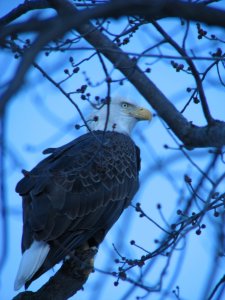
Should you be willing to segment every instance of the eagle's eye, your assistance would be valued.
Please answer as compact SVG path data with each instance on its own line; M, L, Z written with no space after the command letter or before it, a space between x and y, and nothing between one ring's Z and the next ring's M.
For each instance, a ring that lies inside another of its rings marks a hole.
M122 102L121 107L123 108L127 108L128 107L128 103L124 102Z

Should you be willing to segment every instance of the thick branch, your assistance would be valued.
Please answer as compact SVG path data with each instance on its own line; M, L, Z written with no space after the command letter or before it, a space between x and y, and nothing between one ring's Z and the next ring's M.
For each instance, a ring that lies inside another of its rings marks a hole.
M126 15L137 15L156 19L168 17L178 17L194 21L202 22L211 25L225 27L225 11L210 7L203 4L193 3L176 0L128 0L126 1L108 1L110 2L102 5L96 5L96 7L92 9L88 9L90 12L90 18L105 17L115 17L115 18ZM0 19L0 26L6 25L29 11L36 9L51 8L48 0L35 0L33 1L27 1L23 4L22 4Z
M73 256L68 260L64 262L62 266L59 270L54 276L49 279L49 281L36 292L31 292L29 291L18 294L13 300L44 300L48 299L61 300L65 300L72 296L81 289L88 278L93 269L93 258L96 253L96 250L90 248L86 250L81 249Z
M125 53L109 39L99 31L90 23L87 23L80 26L76 26L76 30L94 47L104 54L114 65L118 69L124 74L127 78L137 89L149 103L157 112L160 116L170 127L180 140L188 147L220 147L225 144L225 122L221 122L219 121L209 126L203 127L197 127L188 122L168 99L142 71L129 56Z
M102 5L96 8L80 12L65 0L60 7L60 1L49 1L58 5L61 12L59 17L55 17L54 22L58 20L54 27L49 27L54 29L46 36L44 42L36 43L35 53L28 57L28 62L30 62L30 58L34 59L38 51L38 43L40 48L50 40L60 37L70 29L74 28L93 46L108 58L116 68L120 70L137 89L141 93L184 144L189 147L220 147L225 145L225 123L217 121L206 127L197 127L188 122L176 108L145 74L141 70L134 61L108 38L95 28L92 24L87 21L91 18L102 16L114 15L115 11L115 7L122 7L119 13L122 16L124 7L127 7L125 2L116 1L114 7L112 4ZM139 5L134 1L127 1L126 3L134 3L133 10L135 6L136 12L140 12L145 3L145 8L151 4L151 8L155 7L159 7L159 2L151 1L152 2L140 1ZM24 66L27 66L27 61L24 59L16 74L18 75L20 71L22 76L18 79L21 83L25 73ZM1 103L5 105L12 93L6 92L0 105L1 112ZM173 3L183 5L178 1L160 1L165 12L166 3ZM225 15L224 12L211 9L212 14L211 17L218 13ZM19 87L19 83L13 88L14 93ZM207 8L204 6L200 5L199 10Z
M33 10L40 9L49 8L49 4L47 0L37 0L30 2L31 1L26 1L22 4L18 5L15 9L12 10L7 14L1 18L0 19L0 26L4 26L4 25L8 24L21 16L26 13Z

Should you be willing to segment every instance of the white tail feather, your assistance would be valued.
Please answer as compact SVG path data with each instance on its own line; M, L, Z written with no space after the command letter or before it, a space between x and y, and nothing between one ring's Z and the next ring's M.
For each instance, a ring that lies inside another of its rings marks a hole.
M50 249L50 246L46 243L42 241L34 241L31 245L29 249L26 250L23 254L19 267L15 281L14 286L14 290L19 290L26 282L27 281L32 278L32 277L42 265Z

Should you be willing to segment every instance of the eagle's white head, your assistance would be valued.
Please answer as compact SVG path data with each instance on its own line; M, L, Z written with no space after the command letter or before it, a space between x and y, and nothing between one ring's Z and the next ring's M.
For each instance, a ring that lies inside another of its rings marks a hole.
M94 110L89 119L91 121L88 123L90 130L101 130L114 131L122 133L130 136L132 130L137 122L143 120L151 120L152 116L151 112L146 109L133 104L122 98L113 98L109 105L104 105L99 109L94 109Z

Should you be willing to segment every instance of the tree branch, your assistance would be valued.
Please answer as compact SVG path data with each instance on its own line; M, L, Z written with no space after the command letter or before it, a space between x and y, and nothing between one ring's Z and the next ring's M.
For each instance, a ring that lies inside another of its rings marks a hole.
M5 146L5 116L0 117L0 176L1 180L0 187L0 220L1 218L0 224L1 230L0 228L1 234L1 242L0 263L0 275L2 271L8 255L8 216L7 201L6 197L5 180L6 176L5 171L5 163L4 165L6 151Z
M110 60L113 65L124 74L127 78L137 89L168 125L185 146L190 148L199 147L222 147L225 143L225 122L220 121L216 121L209 125L204 127L200 127L193 125L185 118L155 85L142 71L133 60L107 37L86 20L94 16L101 15L94 9L81 12L68 2L52 1L58 8L55 9L61 10L57 25L50 33L46 34L44 40L37 40L35 44L36 45L34 53L30 54L33 46L27 51L28 61L24 58L17 72L17 77L21 85L26 69L24 67L29 65L43 45L48 43L51 40L61 36L71 28L75 28L89 43ZM11 93L9 88L4 94L0 103L0 112L12 94L19 89L19 83L15 87L15 82L12 83ZM100 12L103 5L99 6ZM18 74L20 74L19 79Z
M206 119L209 124L214 122L214 120L211 115L208 105L206 97L204 91L201 79L199 75L199 73L195 66L195 65L192 60L188 56L185 50L179 46L177 42L172 39L163 29L156 21L152 21L153 26L157 29L160 33L176 50L181 56L185 58L186 61L189 66L196 83L198 91L200 96L203 112Z
M61 300L65 300L72 296L81 289L88 278L93 269L93 258L97 251L91 248L85 249L80 249L69 259L65 261L59 270L54 276L50 278L48 282L35 292L26 291L19 294L12 300L43 300L48 299Z
M225 275L222 276L222 277L216 285L213 290L208 299L208 300L212 300L217 291L221 285L225 283Z
M90 22L77 26L74 28L94 47L106 56L115 67L121 71L125 76L137 89L149 103L157 112L160 116L169 126L186 147L222 147L225 143L225 122L220 121L216 121L211 125L203 127L198 127L193 125L184 118L176 108L145 74L142 71L129 56L125 53L106 36L95 28ZM76 10L75 8L71 7L71 9Z
M225 27L225 11L218 9L206 6L207 4L185 2L177 0L152 0L148 1L144 0L130 0L126 1L110 1L105 4L97 5L92 9L88 9L93 18L102 17L112 17L117 18L124 15L137 15L156 19L168 17L179 17L188 20L202 22L211 25ZM35 0L31 2L27 1L22 4L0 19L0 26L6 25L29 11L36 9L51 8L48 0Z
M47 0L33 0L32 2L30 1L26 1L22 4L18 5L15 9L12 10L7 14L1 18L0 19L0 26L3 26L8 24L30 11L40 9L50 8L49 4Z

